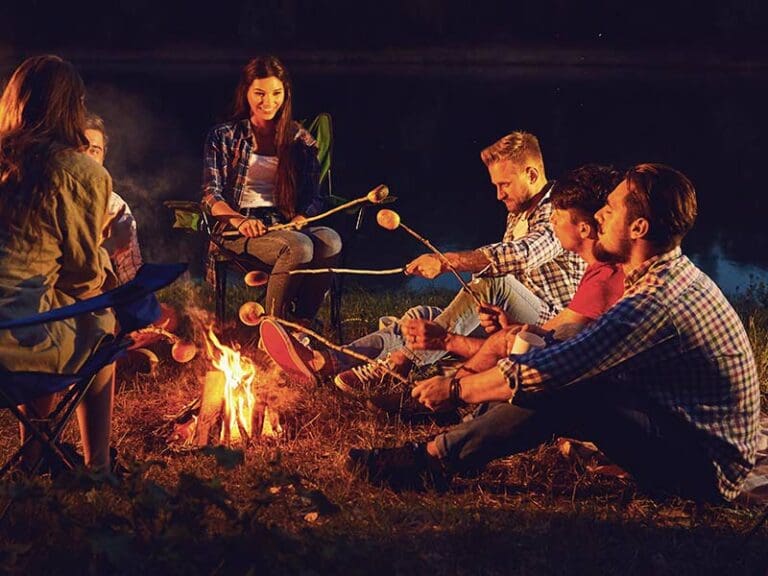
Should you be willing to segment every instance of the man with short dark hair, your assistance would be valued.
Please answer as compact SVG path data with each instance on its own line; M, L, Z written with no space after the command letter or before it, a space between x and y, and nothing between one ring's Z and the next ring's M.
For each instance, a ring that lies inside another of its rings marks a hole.
M687 176L660 164L641 164L630 170L597 215L599 229L596 256L621 263L626 276L624 296L611 309L573 338L552 346L505 358L489 370L455 379L439 377L419 382L412 395L426 405L436 407L461 401L470 403L493 402L485 413L462 424L464 441L448 446L438 438L427 444L386 449L350 451L350 464L365 473L371 481L404 487L421 485L426 475L443 480L443 471L460 472L483 467L489 460L533 448L557 434L591 440L612 460L631 473L642 487L704 500L733 500L754 463L757 441L760 392L752 350L741 320L715 284L680 252L680 242L693 225L697 209L695 191Z

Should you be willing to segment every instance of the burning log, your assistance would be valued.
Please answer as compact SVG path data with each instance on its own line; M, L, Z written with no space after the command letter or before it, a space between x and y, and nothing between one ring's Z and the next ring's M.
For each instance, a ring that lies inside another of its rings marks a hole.
M206 372L203 380L202 391L202 399L195 432L195 444L198 446L206 446L209 442L209 438L212 427L217 423L222 414L225 400L224 391L226 380L224 373L218 370Z

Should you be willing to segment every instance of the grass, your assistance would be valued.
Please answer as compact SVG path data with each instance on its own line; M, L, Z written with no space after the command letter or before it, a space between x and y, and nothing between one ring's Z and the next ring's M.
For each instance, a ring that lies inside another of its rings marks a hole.
M179 453L168 449L172 427L163 417L177 412L200 392L200 376L208 369L203 357L183 366L173 363L163 345L156 345L161 361L152 375L121 369L114 421L114 441L129 472L121 482L95 484L96 479L84 473L58 478L45 477L0 483L2 496L15 502L0 527L0 568L9 574L66 573L107 574L327 574L763 574L768 560L768 531L764 528L745 544L744 535L762 509L754 507L699 505L680 499L652 500L631 481L589 473L585 461L564 458L553 445L493 463L479 478L457 480L449 493L397 493L368 485L344 469L346 450L427 438L438 430L434 425L414 427L375 418L362 407L339 397L332 389L278 379L269 393L280 399L285 433L280 439L262 439L242 453L221 448ZM449 294L408 295L374 294L349 289L344 299L345 335L348 340L375 326L379 315L401 312L414 303L445 304ZM768 374L768 313L754 294L738 303L751 335L764 385ZM161 295L165 301L208 308L207 291L197 284L181 283ZM266 367L252 328L232 325L221 334L224 341L241 343L243 351ZM15 427L9 416L1 416L0 455L16 444ZM78 439L74 427L66 433L70 442ZM241 301L246 295L235 291L230 300ZM181 331L191 331L191 323L182 323Z

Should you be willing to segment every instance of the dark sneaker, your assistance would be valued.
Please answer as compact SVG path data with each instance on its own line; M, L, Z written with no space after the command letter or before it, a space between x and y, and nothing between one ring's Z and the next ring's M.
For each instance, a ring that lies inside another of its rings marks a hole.
M379 448L371 450L361 449L351 449L348 455L347 468L354 473L365 478L370 482L377 485L386 485L396 491L411 490L424 490L431 487L442 493L447 490L449 482L438 461L428 456L425 444L409 443L399 447L389 448Z
M346 395L355 398L363 397L369 394L373 390L379 389L385 380L389 376L386 371L387 365L386 360L375 360L352 368L336 375L333 381L337 388Z
M290 374L303 377L313 382L317 381L316 377L309 364L313 357L312 350L300 343L290 334L284 330L282 326L271 318L265 318L260 323L260 342L263 349L277 365Z
M429 409L411 396L409 391L400 393L392 393L371 395L366 401L366 405L369 409L386 413L389 417L398 417L403 423L422 424L433 422L440 426L448 426L457 424L462 420L458 411L454 409L435 411Z

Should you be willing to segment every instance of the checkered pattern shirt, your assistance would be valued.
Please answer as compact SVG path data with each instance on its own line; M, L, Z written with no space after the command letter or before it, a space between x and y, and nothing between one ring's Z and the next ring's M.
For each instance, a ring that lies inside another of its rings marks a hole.
M129 229L129 236L124 243L117 243L114 235L107 239L103 244L108 253L114 271L120 285L132 280L136 275L143 262L137 232L137 225L129 206L117 193L112 192L108 205L108 214L113 215L124 209L124 213L118 220L112 224L113 228L118 227Z
M537 296L543 304L537 324L541 324L557 315L571 300L586 269L586 262L576 254L565 250L555 235L550 220L552 210L551 185L532 213L508 214L505 234L501 242L485 246L480 249L490 262L490 268L483 274L489 276L502 276L511 274ZM515 239L513 232L522 220L527 220L527 232L519 238Z
M570 387L600 374L606 374L606 381L644 391L651 401L687 422L701 439L715 466L720 494L729 501L738 495L740 485L754 464L758 431L760 395L755 363L749 341L740 319L713 281L691 263L678 249L650 259L627 276L623 298L594 323L573 338L554 346L501 360L498 365L515 391L514 401L547 388Z
M217 125L209 132L205 145L203 181L202 209L209 213L213 204L219 201L226 201L234 210L239 210L245 186L250 157L253 152L253 137L250 120L246 119ZM320 166L317 157L317 143L307 130L298 125L292 149L297 180L296 185L296 208L298 213L307 216L313 216L325 210L328 202L328 192L319 185ZM215 244L210 243L206 260L206 278L213 283L215 276L215 265L219 250ZM222 231L225 225L216 225L215 233Z

